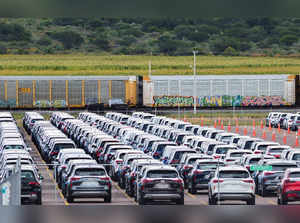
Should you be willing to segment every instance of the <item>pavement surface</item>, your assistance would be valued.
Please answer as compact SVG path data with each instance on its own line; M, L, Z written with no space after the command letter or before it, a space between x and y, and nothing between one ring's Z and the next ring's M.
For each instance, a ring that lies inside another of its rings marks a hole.
M42 201L43 205L137 205L133 198L129 197L124 190L120 189L116 182L113 182L112 191L112 203L104 203L102 199L75 199L74 203L70 204L66 201L57 185L53 176L53 173L42 159L37 149L33 143L30 136L26 132L20 124L20 128L25 138L27 145L32 148L31 154L33 158L38 166L40 174L44 177L42 184ZM289 133L285 130L272 129L270 130L265 126L262 130L260 126L256 126L254 133L252 126L240 126L238 129L238 133L243 135L246 134L250 136L255 136L262 139L265 131L265 140L272 141L272 139L281 144L284 144L284 136L286 136L287 145L294 147L296 142L296 132L291 132ZM185 192L185 205L208 205L208 199L207 190L203 190L194 195L187 192ZM275 195L266 197L263 197L256 195L256 205L277 205L277 199ZM220 204L233 205L242 205L246 202L233 201L225 201ZM236 127L231 127L231 132L236 132ZM228 127L226 126L223 128L228 132ZM300 204L299 202L290 204ZM216 127L220 129L220 126ZM165 204L164 202L159 204Z

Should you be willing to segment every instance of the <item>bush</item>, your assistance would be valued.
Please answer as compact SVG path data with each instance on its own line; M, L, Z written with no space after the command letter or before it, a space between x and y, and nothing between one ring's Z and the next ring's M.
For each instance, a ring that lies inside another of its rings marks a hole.
M7 49L4 45L0 44L0 54L7 54Z
M51 45L52 42L51 41L48 37L45 37L41 38L41 39L37 41L37 45L38 44L42 46L47 46Z
M285 45L290 46L298 41L298 37L294 35L285 35L281 38L280 39L280 43Z
M230 47L228 47L224 50L223 54L227 56L237 56L238 54L238 52L233 48L229 46Z
M30 41L31 39L31 33L25 30L24 27L21 26L17 24L10 24L0 23L0 41Z
M64 32L60 32L50 33L50 37L61 42L63 45L65 49L78 48L79 48L84 41L84 40L81 36L81 35L75 32L71 31L62 31Z

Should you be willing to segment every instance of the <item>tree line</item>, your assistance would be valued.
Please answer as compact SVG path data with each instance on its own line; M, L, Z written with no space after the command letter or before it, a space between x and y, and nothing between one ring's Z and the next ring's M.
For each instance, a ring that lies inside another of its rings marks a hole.
M227 55L234 56L243 55L247 56L256 55L266 55L270 56L281 55L296 55L300 53L300 43L299 39L300 29L300 18L278 18L259 17L255 18L223 18L203 19L137 18L46 18L42 19L24 18L10 19L0 18L0 54L37 54L72 53L76 52L85 53L102 53L136 55L142 54L165 55L191 55L193 50L197 50L200 55Z

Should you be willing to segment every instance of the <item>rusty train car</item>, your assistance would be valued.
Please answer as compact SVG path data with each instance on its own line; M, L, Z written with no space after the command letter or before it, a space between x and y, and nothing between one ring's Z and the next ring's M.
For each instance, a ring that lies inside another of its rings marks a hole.
M297 96L299 91L299 75L212 75L182 76L178 75L162 76L140 76L135 76L29 76L0 76L0 108L6 109L11 108L19 109L28 108L84 108L91 104L99 104L108 105L110 99L120 99L130 106L163 107L189 107L193 106L195 97L197 107L224 107L233 106L242 107L255 106L259 107L264 106L292 106L300 102Z

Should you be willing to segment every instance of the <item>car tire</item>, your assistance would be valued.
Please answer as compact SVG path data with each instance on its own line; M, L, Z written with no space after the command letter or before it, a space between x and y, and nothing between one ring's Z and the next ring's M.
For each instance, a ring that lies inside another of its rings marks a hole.
M189 193L192 194L196 194L196 189L194 188L193 183L190 183L189 186Z
M35 203L37 205L42 205L42 196L40 195Z
M184 205L184 196L180 196L182 197L176 201L176 205Z
M281 201L279 196L278 194L277 201L277 205L281 205Z
M282 195L281 196L281 205L287 205L288 203L287 199Z
M74 198L70 195L67 195L67 202L69 203L73 203L74 202Z
M247 205L255 205L255 198L256 197L252 198L247 201Z
M104 202L107 203L111 203L112 196L110 195L112 194L109 195L104 198Z
M140 194L140 196L138 200L138 204L141 205L145 205L145 200L142 194Z

